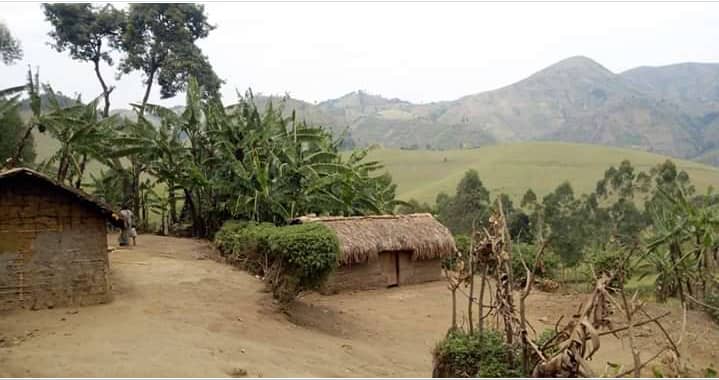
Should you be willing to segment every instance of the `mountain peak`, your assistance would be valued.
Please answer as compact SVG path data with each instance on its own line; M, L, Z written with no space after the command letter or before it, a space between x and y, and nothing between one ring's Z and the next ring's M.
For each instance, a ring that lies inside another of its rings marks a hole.
M584 56L573 56L562 60L548 67L544 71L548 70L557 71L582 72L590 72L599 73L607 75L614 75L612 72L591 58Z

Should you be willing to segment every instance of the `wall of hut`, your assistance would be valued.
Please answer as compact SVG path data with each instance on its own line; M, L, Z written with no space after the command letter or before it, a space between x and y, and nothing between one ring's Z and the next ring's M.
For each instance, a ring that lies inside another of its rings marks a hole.
M96 210L63 191L22 178L4 182L0 189L0 310L23 308L38 309L74 305L84 305L108 302L111 298L105 220Z
M323 287L322 293L329 294L352 290L365 290L385 288L394 285L400 286L441 280L441 259L411 260L411 252L383 252L376 258L372 258L363 263L356 263L339 266L330 276ZM399 276L398 278L392 255L396 254L399 258Z

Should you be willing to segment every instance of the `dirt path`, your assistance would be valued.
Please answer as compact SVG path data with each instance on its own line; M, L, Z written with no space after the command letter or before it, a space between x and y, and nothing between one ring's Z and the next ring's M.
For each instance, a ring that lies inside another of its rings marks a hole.
M210 252L206 242L141 235L138 248L110 253L114 300L106 305L37 311L22 311L0 314L0 375L46 377L225 377L237 368L246 371L248 376L281 377L425 377L431 374L431 349L446 331L450 317L450 298L444 282L331 296L307 295L286 314L274 312L269 294L264 293L261 281L241 271L205 258ZM700 313L691 313L687 340L692 350L692 359L702 366L717 362L719 330ZM538 330L550 326L562 314L571 315L581 297L538 293L530 298L530 317ZM627 348L617 339L602 340L603 347L594 364L600 369L607 360L628 363L631 357ZM648 326L641 340L643 347L656 347L656 340ZM678 329L678 313L674 313L676 322L671 328Z

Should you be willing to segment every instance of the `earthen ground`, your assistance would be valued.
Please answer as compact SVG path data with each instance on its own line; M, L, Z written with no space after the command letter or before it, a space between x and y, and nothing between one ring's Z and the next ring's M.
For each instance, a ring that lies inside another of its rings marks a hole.
M244 272L209 259L212 252L206 241L141 235L137 247L110 253L114 300L107 304L74 308L0 313L0 377L225 377L234 374L255 377L431 377L431 349L446 331L450 321L450 296L444 282L325 296L312 293L303 297L286 313L278 312L260 280ZM701 312L691 311L688 317L688 332L685 340L692 365L699 369L719 362L719 328ZM536 329L550 328L561 315L570 316L585 296L581 294L555 294L536 292L529 299L529 317ZM592 365L601 372L607 361L629 364L632 358L626 342L606 336ZM648 325L638 330L643 359L653 354L662 341L656 327ZM678 335L681 313L673 305L648 305L651 313L672 310L667 326L672 334ZM115 236L109 238L110 245L116 245Z

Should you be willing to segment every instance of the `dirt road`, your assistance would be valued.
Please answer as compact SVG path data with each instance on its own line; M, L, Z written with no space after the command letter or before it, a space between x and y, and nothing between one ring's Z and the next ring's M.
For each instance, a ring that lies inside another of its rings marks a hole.
M373 291L324 296L309 293L286 314L274 311L270 295L264 292L262 282L246 273L206 258L212 252L205 241L142 235L136 248L110 253L114 300L106 305L36 311L22 311L0 314L0 375L46 377L220 377L245 374L252 377L423 377L431 375L431 349L446 331L450 317L450 297L443 282ZM702 313L690 313L688 342L696 367L717 363L719 331ZM550 327L561 314L571 315L582 298L578 296L538 293L530 297L530 318L538 330ZM600 370L606 361L630 363L629 349L618 340L610 338L602 341L603 348L593 364ZM648 358L660 341L650 326L642 328L640 340ZM670 326L675 332L679 325L676 311ZM653 306L657 314L664 306Z

